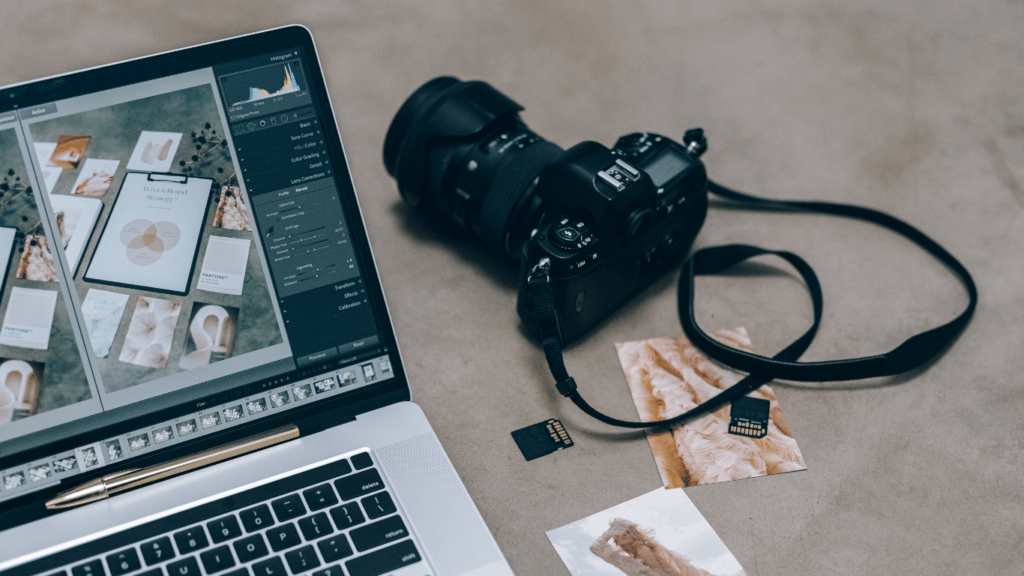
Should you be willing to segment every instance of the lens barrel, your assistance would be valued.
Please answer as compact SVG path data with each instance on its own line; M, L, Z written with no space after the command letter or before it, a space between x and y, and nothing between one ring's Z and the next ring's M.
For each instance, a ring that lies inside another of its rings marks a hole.
M438 77L418 88L400 108L389 128L384 143L384 163L389 174L396 179L400 193L405 201L424 210L445 225L452 224L476 236L490 248L514 260L518 259L520 248L542 213L538 198L533 197L533 184L541 170L563 151L532 132L518 117L523 108L485 82L475 81L464 82L452 77Z

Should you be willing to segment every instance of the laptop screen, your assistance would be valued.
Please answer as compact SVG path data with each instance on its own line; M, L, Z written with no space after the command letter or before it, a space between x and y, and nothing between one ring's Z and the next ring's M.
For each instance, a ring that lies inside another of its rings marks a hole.
M191 69L181 62L203 63L194 49L160 57L173 73L160 76L137 61L120 66L132 81L122 84L109 72L93 91L75 90L76 74L64 77L56 98L0 112L0 269L3 275L0 309L0 503L59 483L135 465L158 452L235 428L253 430L258 421L316 404L318 409L396 378L390 355L393 339L344 160L311 44L301 44L223 61L209 55L239 52L203 50L211 64Z

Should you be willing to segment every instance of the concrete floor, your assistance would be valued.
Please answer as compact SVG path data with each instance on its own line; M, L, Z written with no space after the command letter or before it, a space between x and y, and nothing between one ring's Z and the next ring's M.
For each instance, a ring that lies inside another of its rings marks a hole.
M618 433L587 418L553 392L541 351L521 334L514 308L515 274L475 245L456 242L402 203L380 160L384 133L402 101L424 81L441 74L488 81L528 108L522 117L536 132L565 147L588 138L610 145L619 135L645 129L678 138L689 126L704 126L712 147L704 158L712 178L747 191L775 197L845 201L881 208L918 225L962 260L974 275L982 298L973 322L945 356L915 376L838 385L775 384L808 465L806 472L686 489L688 494L751 576L843 574L1023 574L1024 563L1024 394L1024 259L1024 1L839 1L579 2L100 2L7 2L0 7L5 57L0 65L0 83L6 84L294 22L307 24L316 39L413 389L517 575L550 575L567 573L543 533L659 487L659 476L644 436ZM712 209L696 244L746 242L797 251L815 267L824 286L826 309L820 334L804 359L818 360L884 352L914 333L952 318L967 303L963 290L946 270L906 241L870 225L821 217L751 213ZM590 402L622 418L636 415L612 343L678 333L674 279L666 277L567 352L567 363ZM699 320L707 330L745 325L759 351L774 353L803 331L812 316L800 281L786 274L754 278L733 275L699 280ZM562 418L577 446L526 464L508 432L549 417Z

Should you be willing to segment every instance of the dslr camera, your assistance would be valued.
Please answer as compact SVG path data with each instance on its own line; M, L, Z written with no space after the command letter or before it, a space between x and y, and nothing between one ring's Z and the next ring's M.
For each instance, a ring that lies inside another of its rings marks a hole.
M612 148L587 140L565 150L534 133L520 119L521 106L485 82L438 77L421 86L403 104L390 125L384 144L384 161L404 200L426 212L442 226L468 235L519 268L518 312L525 326L535 333L538 329L527 287L528 277L541 270L548 275L562 344L582 335L684 258L704 221L707 210L707 174L700 157L707 147L701 129L688 130L682 144L653 133L635 133L621 137Z

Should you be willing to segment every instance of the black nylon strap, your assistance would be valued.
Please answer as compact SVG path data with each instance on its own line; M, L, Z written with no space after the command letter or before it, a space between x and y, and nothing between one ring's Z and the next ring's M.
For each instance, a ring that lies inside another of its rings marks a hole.
M706 248L698 251L684 264L678 292L679 315L687 337L708 356L736 369L750 373L744 379L693 409L669 419L652 422L631 422L610 417L591 407L581 396L565 367L550 281L546 271L535 268L528 279L528 293L541 330L545 355L560 392L587 414L607 424L635 429L678 425L699 417L749 393L774 378L802 381L825 381L848 380L895 374L918 367L937 355L956 338L969 321L977 304L977 289L967 269L942 247L908 223L873 209L836 203L769 200L738 192L709 181L709 191L733 201L747 204L754 209L816 212L866 220L891 229L913 241L948 266L962 280L970 299L968 306L957 318L939 327L914 336L889 353L871 357L821 362L796 362L813 340L819 326L823 307L823 299L820 284L812 268L801 258L790 252L769 250L747 245L729 245ZM735 349L715 341L697 326L694 316L694 279L696 275L717 273L748 259L763 255L774 255L785 259L800 273L808 287L814 310L814 322L802 336L771 358Z
M952 321L912 337L890 352L876 356L819 362L797 362L793 359L775 359L734 349L715 341L697 325L694 314L694 279L695 275L715 273L728 266L716 267L714 262L701 266L702 253L716 248L699 250L684 267L685 278L680 279L678 297L679 313L684 333L699 348L710 357L735 369L772 378L816 382L860 379L897 374L919 367L937 355L956 338L969 321L977 305L977 291L971 275L960 262L931 238L904 221L879 211L859 206L827 202L771 200L742 193L709 181L709 191L730 200L758 209L819 213L865 220L885 227L907 238L941 261L957 275L968 292L969 302L964 311Z

